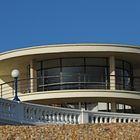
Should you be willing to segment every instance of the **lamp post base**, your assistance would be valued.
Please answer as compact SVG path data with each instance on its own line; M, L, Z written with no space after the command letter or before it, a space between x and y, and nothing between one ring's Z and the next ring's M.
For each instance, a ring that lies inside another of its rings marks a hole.
M19 101L21 100L17 97L19 96L15 96L13 100L14 101Z

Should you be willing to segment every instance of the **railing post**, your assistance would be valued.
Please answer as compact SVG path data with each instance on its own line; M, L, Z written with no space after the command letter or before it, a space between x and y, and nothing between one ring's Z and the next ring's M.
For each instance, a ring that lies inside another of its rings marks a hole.
M98 116L95 116L95 122L97 125L98 121Z
M89 114L83 110L81 110L80 119L80 124L90 123L89 122Z
M72 120L74 125L75 123L76 125L77 119L76 121L76 117L77 116L73 115L73 120Z
M17 105L16 110L17 119L20 124L23 124L24 122L24 113L23 104L22 103L18 101L16 105Z
M107 117L104 118L104 123L107 123Z

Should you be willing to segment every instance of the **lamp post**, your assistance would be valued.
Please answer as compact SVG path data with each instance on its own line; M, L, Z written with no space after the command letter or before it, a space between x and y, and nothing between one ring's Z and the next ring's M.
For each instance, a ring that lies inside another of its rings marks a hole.
M17 81L19 74L20 74L18 69L14 69L13 71L12 69L11 75L14 79L14 95L15 95L13 100L16 101L20 101L20 100L17 95L18 90L17 92L18 88L18 81Z

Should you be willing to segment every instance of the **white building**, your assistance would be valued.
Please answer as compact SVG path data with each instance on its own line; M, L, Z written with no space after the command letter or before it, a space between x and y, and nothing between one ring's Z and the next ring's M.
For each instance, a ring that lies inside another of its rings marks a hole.
M20 75L18 79L18 95L21 101L29 102L39 104L51 105L55 106L79 109L84 108L82 109L93 111L119 112L130 113L140 113L140 47L138 46L121 45L111 44L67 44L65 45L54 45L38 46L29 48L19 49L1 53L0 56L0 87L1 97L12 100L14 98L14 94L13 84L11 76L11 72L13 69L17 69L20 71Z

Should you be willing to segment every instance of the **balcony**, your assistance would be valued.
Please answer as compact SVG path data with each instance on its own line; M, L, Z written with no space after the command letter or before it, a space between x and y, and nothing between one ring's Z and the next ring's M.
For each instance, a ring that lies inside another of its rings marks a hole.
M18 80L18 92L19 96L22 95L28 95L32 93L51 91L62 90L78 90L87 89L98 90L96 89L103 90L111 90L113 89L117 91L117 90L128 91L135 91L139 92L140 90L140 77L130 77L124 76L126 77L107 75L109 76L106 76L102 79L93 79L95 78L89 75L64 75L66 76L61 76L41 77L26 79L22 79ZM14 94L14 82L12 81L8 82L7 82L0 85L0 90L1 98L13 98Z

